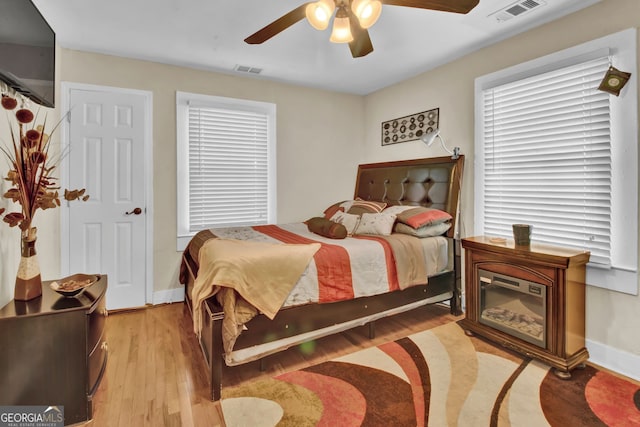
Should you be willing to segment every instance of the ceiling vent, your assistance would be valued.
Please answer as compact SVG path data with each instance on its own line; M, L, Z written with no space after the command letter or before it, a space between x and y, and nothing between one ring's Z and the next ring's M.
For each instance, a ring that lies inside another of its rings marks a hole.
M542 0L520 0L489 15L491 17L495 19L499 22L507 21L513 18L521 16L525 14L546 4L546 2Z
M260 68L253 67L241 65L236 65L234 69L236 71L244 73L255 74L260 74L263 70Z

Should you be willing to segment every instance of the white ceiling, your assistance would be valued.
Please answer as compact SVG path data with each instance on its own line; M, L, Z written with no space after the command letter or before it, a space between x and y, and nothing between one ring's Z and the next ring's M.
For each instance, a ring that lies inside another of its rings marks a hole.
M348 46L329 42L330 29L318 32L303 20L261 45L247 45L243 40L264 26L302 4L303 0L33 0L56 33L58 44L65 48L96 52L229 73L239 73L233 69L238 65L260 68L263 72L254 78L269 79L325 89L364 95L441 65L478 49L596 3L601 0L535 0L545 4L501 24L491 14L516 2L512 0L483 0L467 15L396 6L384 5L380 19L369 31L375 51L362 58L352 59Z

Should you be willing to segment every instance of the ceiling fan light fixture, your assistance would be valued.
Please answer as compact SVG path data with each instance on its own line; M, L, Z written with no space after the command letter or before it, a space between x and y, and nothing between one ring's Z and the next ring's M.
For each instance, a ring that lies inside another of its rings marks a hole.
M305 9L305 13L307 20L315 29L322 30L326 29L328 26L332 15L335 9L335 5L333 0L319 0L313 3L309 3Z
M349 16L345 9L344 5L339 6L334 19L332 33L330 39L331 42L336 43L348 43L353 41L353 36L351 30Z
M367 29L371 27L378 19L381 13L382 5L381 1L377 0L353 0L351 7L353 12L357 18L362 28Z

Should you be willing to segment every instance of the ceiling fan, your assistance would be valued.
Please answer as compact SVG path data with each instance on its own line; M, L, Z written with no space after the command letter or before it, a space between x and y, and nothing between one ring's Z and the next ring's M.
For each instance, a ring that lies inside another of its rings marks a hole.
M377 20L381 12L382 4L426 9L465 14L472 10L479 2L479 0L319 0L305 3L289 12L248 37L244 41L249 44L260 44L268 40L306 17L308 22L316 29L323 30L328 27L333 16L333 26L330 41L337 43L349 43L351 53L354 58L365 56L373 51L372 43L367 29L371 27Z

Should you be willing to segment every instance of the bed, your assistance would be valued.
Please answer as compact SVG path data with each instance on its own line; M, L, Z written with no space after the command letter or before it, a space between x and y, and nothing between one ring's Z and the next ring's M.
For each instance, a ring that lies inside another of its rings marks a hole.
M223 364L234 366L254 361L296 345L359 326L368 325L371 337L375 332L375 320L435 303L448 303L453 314L460 314L460 278L459 245L455 238L464 156L454 159L444 157L364 164L358 166L353 200L337 202L320 215L322 224L341 222L349 232L346 238L336 238L311 228L311 222L222 229L204 230L195 235L183 253L179 280L185 285L185 301L194 320L194 331L197 335L207 364L211 398L219 401L221 394ZM446 231L430 237L417 237L396 231L401 217L417 212L448 214ZM275 291L275 299L267 301L266 283L277 284L273 278L285 270L277 265L277 258L286 258L295 282ZM361 224L374 217L378 222L387 213L397 215L391 233L370 234ZM228 265L253 264L254 259L265 267L254 272L228 273ZM347 273L338 268L340 261L332 255L333 248L347 253ZM304 287L320 286L319 282L328 282L329 291L303 292ZM239 287L217 286L215 282L233 281L236 276L243 276ZM331 285L342 281L351 283L354 291L345 291ZM359 213L360 224L350 229L347 219ZM381 209L379 214L361 213L356 207ZM247 294L249 286L261 291L255 297ZM361 263L365 268L354 267L359 256L365 257ZM236 252L242 255L242 262L232 258ZM249 258L254 254L265 254L265 258ZM370 285L381 289L362 291ZM353 274L344 281L342 274Z

